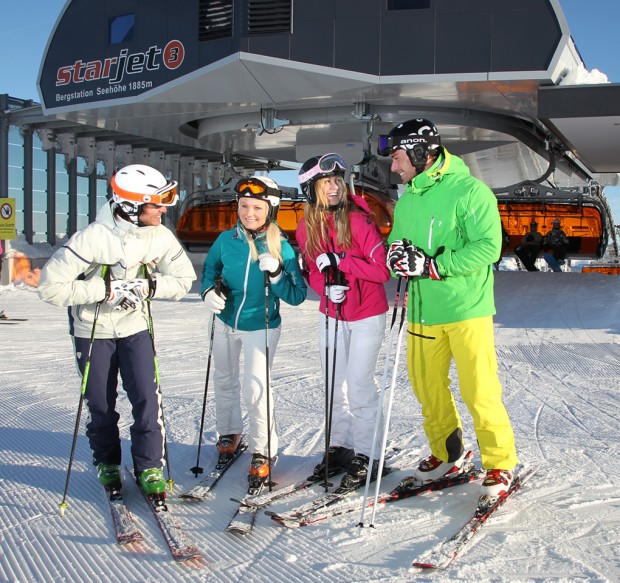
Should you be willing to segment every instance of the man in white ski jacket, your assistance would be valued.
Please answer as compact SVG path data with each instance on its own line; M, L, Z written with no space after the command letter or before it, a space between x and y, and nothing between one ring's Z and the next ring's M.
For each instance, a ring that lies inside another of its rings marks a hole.
M96 221L74 234L66 244L55 252L42 270L38 291L40 298L54 305L69 307L70 333L73 337L78 367L82 375L88 374L84 396L89 412L86 430L100 482L108 488L120 486L121 447L118 426L119 415L116 410L119 371L132 408L134 422L130 429L134 471L143 489L149 494L159 494L166 489L162 469L164 465L164 431L151 326L150 298L161 298L178 300L186 295L196 277L192 264L174 234L161 223L161 217L177 200L176 182L170 182L157 170L145 165L129 165L120 170L110 179L114 197L100 209ZM90 366L85 369L90 352Z

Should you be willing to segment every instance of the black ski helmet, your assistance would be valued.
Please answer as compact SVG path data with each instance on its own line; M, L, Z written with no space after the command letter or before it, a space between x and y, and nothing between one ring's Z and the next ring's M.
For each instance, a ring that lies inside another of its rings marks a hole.
M315 156L307 160L302 166L299 172L298 178L302 192L309 204L314 205L317 203L315 185L316 181L322 178L333 176L340 176L344 178L347 167L346 163L340 155L335 153L330 153L320 156Z
M388 156L394 151L398 149L404 150L407 154L412 164L417 170L425 165L428 153L434 153L440 148L441 144L440 136L436 127L431 121L421 118L415 119L403 122L394 127L387 135L380 135L378 145L378 154L381 156Z

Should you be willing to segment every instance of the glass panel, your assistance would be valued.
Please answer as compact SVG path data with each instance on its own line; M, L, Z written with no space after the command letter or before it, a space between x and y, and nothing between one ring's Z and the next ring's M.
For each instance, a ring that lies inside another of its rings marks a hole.
M47 239L46 232L47 234L47 216L46 212L35 212L33 215L33 224L34 236L33 238L34 242L45 242Z
M402 10L425 9L429 9L430 7L431 0L388 0L388 10Z
M109 19L109 38L108 40L109 44L116 44L130 41L134 38L135 18L135 14L126 14L119 16L113 17Z

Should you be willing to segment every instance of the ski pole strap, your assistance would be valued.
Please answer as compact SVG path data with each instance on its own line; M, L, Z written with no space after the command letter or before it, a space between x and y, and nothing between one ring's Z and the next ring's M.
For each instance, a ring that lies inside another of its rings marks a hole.
M143 267L143 274L148 283L149 292L148 295L148 300L154 297L156 291L157 281L152 275L149 270L146 264L141 267Z
M105 296L102 301L106 301L110 298L112 294L111 287L111 271L108 265L102 265L101 276L103 278L105 287Z

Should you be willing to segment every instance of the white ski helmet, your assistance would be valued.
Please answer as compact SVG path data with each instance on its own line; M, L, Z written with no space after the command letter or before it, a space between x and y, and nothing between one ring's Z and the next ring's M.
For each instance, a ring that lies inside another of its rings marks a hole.
M278 212L282 195L282 191L274 180L268 177L261 176L259 177L244 178L238 181L234 188L237 195L237 200L246 197L261 199L268 203L269 210L266 225L275 220Z
M124 167L117 171L111 179L110 183L113 193L112 200L122 217L129 220L135 224L139 224L138 219L143 204L148 203L163 206L174 206L178 201L177 181L169 181L157 170L149 166L140 164L132 164Z

